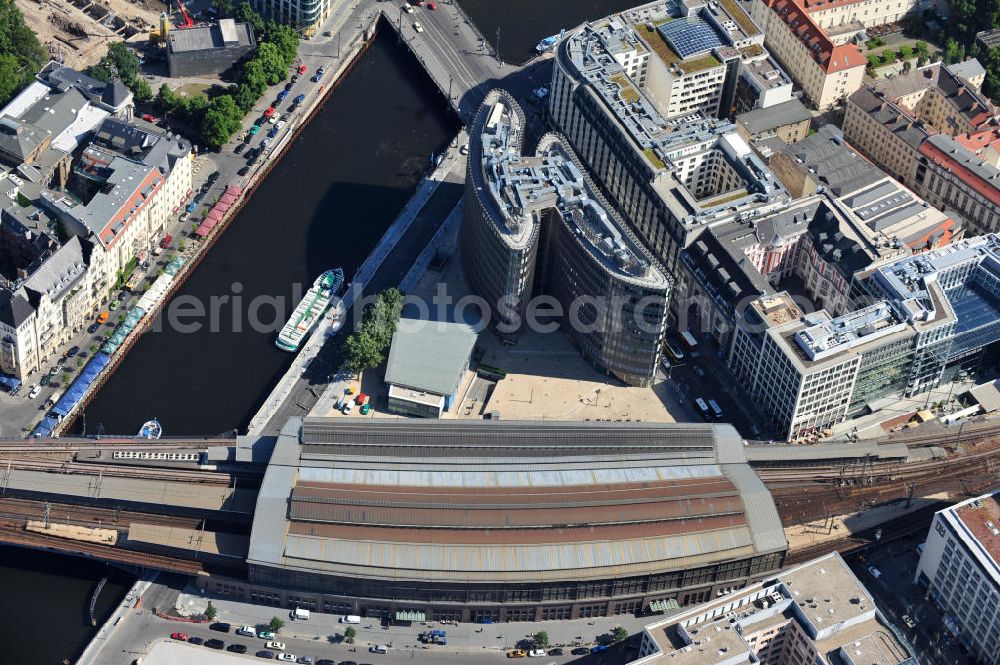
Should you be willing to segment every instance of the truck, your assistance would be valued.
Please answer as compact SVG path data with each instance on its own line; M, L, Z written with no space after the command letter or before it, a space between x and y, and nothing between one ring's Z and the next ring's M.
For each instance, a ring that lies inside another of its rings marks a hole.
M446 632L447 631L436 629L428 631L418 634L418 639L422 642L427 644L442 645L447 645Z
M294 620L308 620L310 617L310 611L297 607L292 610L291 617Z
M361 624L361 617L357 615L345 615L340 618L340 623L349 624Z

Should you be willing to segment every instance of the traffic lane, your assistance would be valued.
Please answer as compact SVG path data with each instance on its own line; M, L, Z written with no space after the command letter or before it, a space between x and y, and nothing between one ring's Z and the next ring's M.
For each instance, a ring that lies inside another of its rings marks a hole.
M737 394L734 388L736 383L723 359L719 357L717 349L700 343L695 351L686 354L685 362L690 365L693 376L689 379L701 392L699 396L706 401L713 398L724 412L720 420L730 423L745 437L755 437L754 432L762 430L756 417L747 413L748 410L752 411L754 407L746 402L743 395ZM699 370L704 376L698 376Z
M909 639L917 651L920 662L932 665L966 665L972 662L960 647L952 643L944 626L942 615L932 603L924 597L924 591L913 582L919 556L915 549L925 538L921 535L872 548L861 554L848 557L848 562L855 573L872 595L888 620ZM910 629L903 620L904 614L916 620L916 626ZM877 579L868 572L868 566L873 566L881 573Z
M481 645L480 650L473 649L458 650L444 646L439 647L416 644L393 644L387 654L376 654L368 650L368 640L362 641L356 638L356 643L352 645L342 642L339 635L318 635L314 640L291 636L284 636L279 633L275 640L285 644L284 652L297 656L309 656L316 660L323 658L332 659L339 663L344 660L353 660L363 663L394 665L419 661L431 663L453 663L457 665L480 663L493 663L505 658L506 652L495 645ZM205 624L172 624L160 619L163 631L162 635L146 635L145 640L170 639L171 633L180 632L206 640L217 639L224 641L226 649L233 644L240 644L247 647L245 658L256 658L255 654L265 649L277 654L277 650L265 647L268 640L210 630ZM604 652L582 656L575 656L569 653L559 656L547 656L548 662L569 663L576 665L621 665L628 662L634 649L628 649L621 645L616 645ZM210 652L207 647L200 646Z

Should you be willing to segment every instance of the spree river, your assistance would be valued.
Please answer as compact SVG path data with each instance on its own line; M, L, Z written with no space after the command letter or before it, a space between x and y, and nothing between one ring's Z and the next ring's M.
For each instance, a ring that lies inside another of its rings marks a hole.
M89 618L90 599L101 577L108 576L108 582L102 590L95 607L95 617L100 625L114 609L134 580L123 572L93 561L47 553L0 546L0 586L3 590L3 599L0 603L0 625L4 626L3 656L0 660L4 665L57 665L67 658L72 661L86 645L93 631Z
M569 30L586 21L592 20L642 4L645 0L513 0L502 1L492 0L456 0L476 25L484 37L495 46L499 43L500 56L507 62L522 63L536 55L535 47L544 38L558 33L563 29Z
M314 278L327 269L342 266L349 279L408 200L432 159L453 137L459 127L431 82L390 30L385 28L241 211L174 299L200 303L208 313L214 305L219 313L215 322L207 319L199 330L190 332L161 319L161 330L146 332L85 412L87 433L132 434L151 416L161 420L166 435L213 435L237 428L242 431L294 357L274 347L275 335ZM267 325L253 326L251 317Z

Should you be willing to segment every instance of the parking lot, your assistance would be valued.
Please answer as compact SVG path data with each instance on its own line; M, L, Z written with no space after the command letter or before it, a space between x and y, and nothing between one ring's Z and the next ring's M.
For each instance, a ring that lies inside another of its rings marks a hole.
M848 562L855 573L872 594L883 613L912 644L921 665L971 665L973 661L946 629L942 620L942 615L930 600L925 599L923 590L912 582L919 558L916 547L925 539L922 535L885 544L864 553L848 557ZM881 573L877 579L867 570L871 565ZM912 626L907 625L905 617L909 617Z

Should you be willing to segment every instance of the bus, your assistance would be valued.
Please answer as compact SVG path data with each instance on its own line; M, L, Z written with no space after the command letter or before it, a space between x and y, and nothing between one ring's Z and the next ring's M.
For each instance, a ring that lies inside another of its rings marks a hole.
M723 416L723 411L719 405L714 399L708 400L708 404L712 412L717 419L721 419Z
M697 407L703 417L707 417L710 413L709 408L705 401L699 397L694 400Z
M684 357L684 353L674 344L667 340L664 345L666 350L668 354L675 362L679 362L683 361Z
M688 350L692 350L697 349L698 343L694 336L690 332L685 330L679 333L682 341Z

